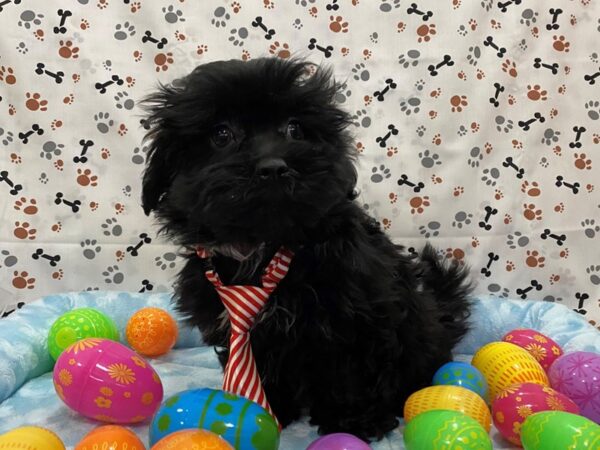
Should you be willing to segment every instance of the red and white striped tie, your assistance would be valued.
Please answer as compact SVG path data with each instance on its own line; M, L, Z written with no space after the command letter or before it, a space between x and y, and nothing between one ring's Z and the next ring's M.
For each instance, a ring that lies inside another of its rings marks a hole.
M250 340L250 331L258 314L262 309L279 282L286 276L293 256L293 252L283 247L275 254L262 276L262 287L237 285L231 286L224 286L219 276L213 269L206 271L205 276L214 286L223 304L228 311L231 326L229 358L225 370L223 385L223 390L243 396L259 404L264 408L277 420L267 400L252 352ZM197 253L202 259L210 255L203 249L198 249Z

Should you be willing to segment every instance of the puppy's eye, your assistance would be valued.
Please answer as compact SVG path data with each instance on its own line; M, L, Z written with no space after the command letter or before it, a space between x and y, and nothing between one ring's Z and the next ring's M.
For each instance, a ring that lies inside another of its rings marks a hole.
M297 140L301 140L304 138L304 134L301 127L300 123L296 120L291 120L288 124L286 130L286 136L288 139Z
M211 138L214 144L218 147L224 147L228 145L233 139L233 132L228 126L224 124L220 124L214 128L212 133Z

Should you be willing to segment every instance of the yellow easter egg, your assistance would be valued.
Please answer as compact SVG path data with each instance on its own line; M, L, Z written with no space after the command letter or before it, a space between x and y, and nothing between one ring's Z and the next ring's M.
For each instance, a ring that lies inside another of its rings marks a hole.
M544 370L538 361L528 352L519 346L505 342L493 342L484 346L476 352L472 360L472 365L476 367L484 376L488 384L491 401L504 389L514 384L523 383L534 383L546 386L549 386L549 380Z
M60 438L53 432L45 428L34 426L24 426L12 430L0 436L0 450L65 450L65 446Z
M463 387L447 385L429 386L412 394L407 400L404 406L404 419L407 424L416 416L421 413L432 410L448 410L460 412L478 421L485 430L489 433L491 424L491 413L485 402L479 395L472 391Z

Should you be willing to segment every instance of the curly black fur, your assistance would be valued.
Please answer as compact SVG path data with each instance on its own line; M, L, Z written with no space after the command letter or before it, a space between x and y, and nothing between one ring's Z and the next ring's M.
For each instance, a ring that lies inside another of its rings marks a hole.
M356 177L353 146L346 130L350 117L333 103L337 87L328 71L298 60L262 59L247 61L221 61L198 66L191 74L164 87L147 99L150 149L143 181L143 207L147 214L154 210L168 236L185 248L206 247L218 253L212 261L225 284L257 284L264 268L281 244L296 252L288 274L273 293L251 332L252 347L269 402L284 427L307 411L321 433L346 431L363 438L380 438L397 425L407 395L429 384L437 367L450 360L452 348L466 332L469 306L465 268L442 261L431 247L425 246L419 256L407 254L381 231L378 223L366 214L354 200ZM175 297L178 309L200 328L206 343L217 347L222 365L227 362L229 328L226 313L212 285L204 278L205 263L191 252L178 278ZM218 145L219 135L232 137L225 145Z

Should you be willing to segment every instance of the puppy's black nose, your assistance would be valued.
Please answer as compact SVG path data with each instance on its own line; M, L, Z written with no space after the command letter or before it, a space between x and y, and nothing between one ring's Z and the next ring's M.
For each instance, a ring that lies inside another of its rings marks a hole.
M264 180L271 179L276 179L286 175L289 171L288 167L284 160L280 158L265 158L258 163L256 167L256 172L259 177Z

